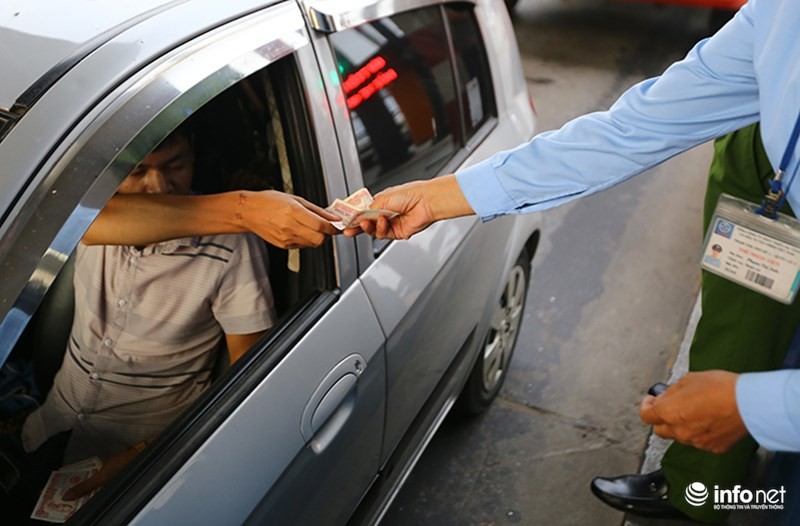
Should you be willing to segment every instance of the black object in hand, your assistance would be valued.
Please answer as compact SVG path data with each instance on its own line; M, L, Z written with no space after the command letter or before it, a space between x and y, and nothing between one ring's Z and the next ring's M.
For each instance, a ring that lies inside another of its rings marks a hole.
M667 391L668 385L660 382L655 384L649 388L648 393L653 396L658 396Z

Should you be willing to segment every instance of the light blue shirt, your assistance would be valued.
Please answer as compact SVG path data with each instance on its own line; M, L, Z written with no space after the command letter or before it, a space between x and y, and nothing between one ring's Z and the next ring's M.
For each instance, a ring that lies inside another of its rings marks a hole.
M660 77L641 82L627 91L608 111L589 114L573 120L557 131L545 132L513 150L500 153L457 174L458 183L474 211L485 221L499 215L544 210L607 189L688 149L761 120L763 146L775 168L779 164L800 111L800 0L750 0L719 33L698 43L683 60L670 66ZM759 443L769 449L800 451L800 376L794 372L782 371L742 375L737 385L737 402L746 426ZM800 182L790 188L787 198L794 210L800 210ZM799 160L795 150L786 171L788 177L798 172Z

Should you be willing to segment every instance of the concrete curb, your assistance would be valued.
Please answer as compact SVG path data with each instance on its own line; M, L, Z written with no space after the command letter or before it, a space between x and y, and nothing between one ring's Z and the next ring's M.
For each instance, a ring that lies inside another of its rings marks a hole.
M702 312L701 301L701 296L699 292L683 338L680 348L667 383L672 384L688 372L689 355L689 351L698 322ZM651 434L645 451L640 473L648 473L660 468L661 459L666 449L673 442L670 440L666 440Z

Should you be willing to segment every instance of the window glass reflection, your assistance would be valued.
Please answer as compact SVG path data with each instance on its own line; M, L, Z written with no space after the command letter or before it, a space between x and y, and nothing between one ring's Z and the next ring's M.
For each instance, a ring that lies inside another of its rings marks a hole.
M462 112L467 138L471 137L490 117L496 114L489 67L479 28L471 7L455 5L446 7L445 11L453 40L460 95L462 104Z
M459 113L445 29L439 8L430 8L402 14L373 22L332 35L331 40L336 55L343 91L344 103L349 108L365 184L372 192L413 179L428 178L436 174L450 158L461 143Z

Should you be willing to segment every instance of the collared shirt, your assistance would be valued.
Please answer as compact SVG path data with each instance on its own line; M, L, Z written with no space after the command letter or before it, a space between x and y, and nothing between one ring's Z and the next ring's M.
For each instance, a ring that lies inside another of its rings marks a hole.
M44 405L26 420L22 436L27 451L34 450L53 434L72 429L67 455L71 460L113 454L143 440L151 439L207 387L223 334L247 334L267 330L274 322L275 316L263 242L251 234L179 239L142 248L127 246L78 246L75 269L75 317L64 360Z
M774 167L778 166L800 112L800 39L796 33L800 23L800 0L750 0L721 31L697 44L683 60L670 66L660 77L646 80L629 89L608 111L589 114L573 120L557 131L543 133L513 150L500 153L457 174L457 181L474 211L485 221L498 215L543 210L609 188L688 149L761 120L763 146ZM773 399L774 392L744 375L739 380L749 387L737 390L740 411L750 432L764 446L800 451L800 389L787 387L800 379L796 376L780 377L785 388L782 396ZM787 199L794 210L800 210L800 183L790 186ZM791 177L798 171L799 159L795 150L785 173ZM753 411L758 401L776 408L772 412Z

